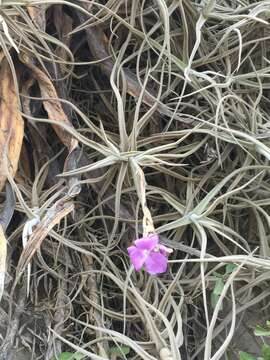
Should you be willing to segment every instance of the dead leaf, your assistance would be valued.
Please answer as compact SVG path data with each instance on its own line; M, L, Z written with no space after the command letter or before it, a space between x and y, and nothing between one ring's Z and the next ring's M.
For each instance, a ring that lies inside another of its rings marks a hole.
M7 181L6 186L5 192L6 198L3 207L0 214L0 224L2 227L5 232L10 223L14 213L16 202L15 196L12 188L10 184Z
M73 29L73 19L68 15L66 13L63 9L63 5L57 5L53 7L52 12L53 21L56 29L58 38L62 44L63 44L68 48L70 48L70 44L71 38L69 34ZM64 62L66 61L70 61L70 55L67 51L63 46L57 46L55 49L55 53L59 58L63 60L63 64L61 61L59 64L59 73L60 77L68 71L67 66ZM59 81L59 86L61 86L60 83Z
M27 10L33 22L39 30L45 31L46 27L46 6L44 5L29 5L28 7L27 5Z
M8 170L13 177L17 170L22 144L24 132L24 123L19 110L19 104L18 95L16 94L14 80L7 60L5 59L1 62L0 75L0 150L0 191L2 190L5 184L7 176L7 172Z
M5 55L4 51L0 51L0 63L1 63L5 56Z
M40 159L47 161L46 154L49 159L50 157L50 149L46 139L46 131L41 125L37 127L35 123L30 120L30 125L29 130L31 134L31 140L33 147L40 156ZM81 150L77 147L78 143L74 138L70 141L75 140L75 142L70 144L69 149L69 154L68 154L64 164L64 171L73 170L78 167L77 161L80 157ZM26 96L22 98L22 102L23 110L25 114L31 117L32 115L30 105L30 89L33 84L33 77L31 77L23 83L21 93ZM80 192L80 187L78 177L69 177L67 180L69 189L71 189L70 196L74 196ZM29 163L29 161L24 160L27 159L27 154L22 151L21 158L22 168L25 170L29 169L23 165ZM51 166L49 175L51 179L56 179L56 175L60 174L60 170L53 175L52 168ZM42 130L45 132L43 137ZM26 156L23 161L23 155ZM27 174L31 177L29 171ZM69 135L66 131L66 135L69 136ZM63 110L61 111L65 114Z
M32 234L30 235L29 240L20 257L16 270L16 277L13 285L13 289L14 289L25 269L38 249L39 249L43 241L54 226L60 223L61 219L62 219L74 210L74 205L72 201L67 201L67 198L62 198L55 203L50 209L48 209L47 213L36 227Z
M38 83L41 92L41 96L47 100L43 100L43 104L46 111L50 120L58 121L60 123L68 125L69 127L73 127L69 120L64 111L58 97L57 93L53 84L49 77L35 65L33 64L28 56L25 55L20 57L27 67L31 70L35 77ZM54 130L64 145L68 148L69 152L72 152L78 145L78 141L66 130L62 126L53 125Z
M58 39L69 48L70 48L70 37L68 34L72 31L73 27L73 19L64 11L63 10L63 5L55 5L53 8L53 20L55 28L56 28ZM67 60L67 53L66 51L63 47L59 46L55 49L55 51L60 58L63 59Z
M20 171L18 171L23 178L27 180L31 179L31 165L32 165L28 154L27 147L23 143L20 157L19 170Z
M31 99L30 94L30 90L34 83L34 79L32 78L28 78L27 80L23 81L20 91L22 95L22 97L21 102L24 114L30 116L32 115L30 107Z

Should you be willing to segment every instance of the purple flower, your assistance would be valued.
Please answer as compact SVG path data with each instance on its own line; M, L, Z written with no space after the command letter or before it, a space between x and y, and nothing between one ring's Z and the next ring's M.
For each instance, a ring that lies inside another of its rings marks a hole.
M135 247L134 245L127 248L131 261L135 268L138 272L144 265L147 272L152 275L158 274L166 272L167 268L167 257L173 250L163 245L159 244L159 238L157 234L153 234L148 236L135 240Z

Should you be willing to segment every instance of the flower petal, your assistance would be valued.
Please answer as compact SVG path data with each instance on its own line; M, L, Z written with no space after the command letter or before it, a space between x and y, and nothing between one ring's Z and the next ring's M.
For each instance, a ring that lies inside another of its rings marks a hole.
M138 271L142 268L148 256L148 254L142 250L137 248L136 246L130 246L132 247L128 247L127 250L129 254L131 261L134 266L135 270Z
M159 242L159 238L157 234L153 234L146 237L138 238L140 239L135 240L135 244L139 249L151 251L152 250L157 246Z
M162 254L163 253L151 252L145 261L145 267L147 272L152 275L158 274L166 272L167 268L167 257Z
M163 245L159 245L159 249L162 255L163 254L165 256L167 256L174 251L173 250L173 249L167 247Z

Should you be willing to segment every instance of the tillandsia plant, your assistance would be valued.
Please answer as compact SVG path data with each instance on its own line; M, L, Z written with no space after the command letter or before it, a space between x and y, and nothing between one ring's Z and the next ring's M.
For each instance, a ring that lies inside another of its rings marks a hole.
M173 250L159 243L159 236L155 232L154 226L151 214L146 204L146 186L145 177L143 171L135 161L132 161L131 164L134 180L138 195L140 199L144 216L143 217L143 237L135 240L134 244L127 249L132 263L136 271L140 271L143 267L149 274L154 275L160 274L166 272L167 269L168 257Z

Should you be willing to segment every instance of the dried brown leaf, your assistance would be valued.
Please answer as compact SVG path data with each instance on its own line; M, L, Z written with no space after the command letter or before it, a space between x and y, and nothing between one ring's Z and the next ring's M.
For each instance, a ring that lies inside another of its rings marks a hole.
M21 255L17 266L16 273L16 277L14 282L13 287L14 288L23 273L25 268L41 245L43 241L54 226L60 223L63 218L73 211L74 205L72 201L67 201L67 198L62 198L55 203L47 212L45 216L37 226L31 235L30 234L29 240Z
M58 38L60 41L68 47L70 47L70 37L68 34L72 31L73 27L73 22L72 18L68 15L67 15L63 9L63 5L56 5L53 9L53 21L57 32ZM61 59L69 60L67 58L67 54L66 50L62 47L59 46L54 50Z
M14 80L7 60L5 59L1 62L0 75L0 150L0 191L2 190L5 184L8 170L13 177L17 170L22 144L24 132L24 123L19 108L19 100L15 90Z
M38 28L43 31L45 31L46 27L46 6L44 5L29 5L28 7L27 5L27 10L33 22L36 26Z
M31 179L31 163L27 149L27 147L23 143L20 158L19 171L20 175L26 179Z
M55 88L52 82L48 76L35 65L31 61L27 56L22 56L21 59L25 64L31 71L38 83L41 92L41 96L47 100L43 100L43 104L46 111L50 120L58 121L60 123L68 125L70 128L72 125L70 122L63 109ZM63 144L68 148L69 152L72 152L78 145L78 141L66 130L62 126L53 125L54 130Z

